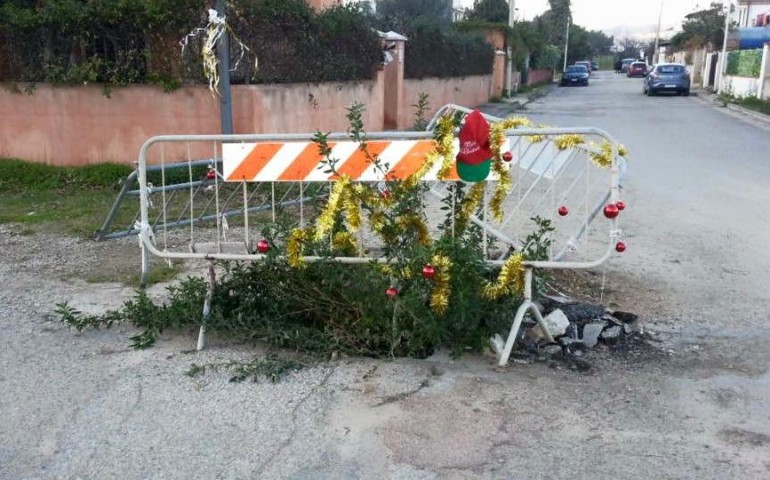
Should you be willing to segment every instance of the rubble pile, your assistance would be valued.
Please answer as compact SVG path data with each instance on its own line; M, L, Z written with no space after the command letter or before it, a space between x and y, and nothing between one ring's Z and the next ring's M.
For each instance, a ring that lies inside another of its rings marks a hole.
M516 343L519 349L513 353L512 358L527 362L533 359L543 361L552 361L565 360L580 369L588 369L592 366L585 360L591 350L606 351L626 351L643 343L643 332L638 323L638 316L628 312L609 310L600 305L581 303L554 297L545 297L539 302L540 310L543 314L545 323L555 343L549 343L540 326L532 319L525 320Z

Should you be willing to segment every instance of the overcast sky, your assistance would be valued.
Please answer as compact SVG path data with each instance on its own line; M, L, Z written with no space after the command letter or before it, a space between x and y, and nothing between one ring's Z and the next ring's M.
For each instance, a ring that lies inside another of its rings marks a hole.
M614 35L624 36L626 32L630 35L653 33L656 28L661 4L660 0L571 0L572 10L576 24L592 30L602 30ZM664 30L671 27L679 27L685 15L693 11L698 6L708 6L712 0L664 0L662 22ZM548 0L516 0L516 6L519 10L517 18L531 19L548 8ZM466 6L473 6L473 0L465 0ZM645 32L651 28L652 32Z

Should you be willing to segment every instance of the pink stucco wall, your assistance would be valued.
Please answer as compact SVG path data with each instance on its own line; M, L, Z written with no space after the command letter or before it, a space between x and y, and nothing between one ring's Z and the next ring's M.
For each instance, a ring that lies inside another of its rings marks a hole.
M218 100L203 86L184 87L172 93L165 93L157 87L140 85L113 89L108 99L100 86L61 87L39 84L31 95L14 93L7 89L0 90L0 157L10 157L54 165L80 165L104 162L133 163L141 146L151 136L166 134L220 134ZM381 73L372 81L340 83L240 86L233 87L233 112L235 133L302 133L319 131L343 131L347 129L346 108L355 102L366 104L365 127L372 132L382 130L384 114L383 97L384 82ZM181 152L166 152L169 159L181 156Z
M493 75L451 78L427 78L420 80L407 78L404 82L403 98L405 107L399 115L399 129L410 128L414 123L416 110L412 105L417 104L420 92L429 93L430 108L426 115L427 120L442 106L449 103L473 107L488 102L493 90Z
M547 70L531 70L528 77L527 81L528 85L534 85L550 81L553 79L553 71L549 69Z

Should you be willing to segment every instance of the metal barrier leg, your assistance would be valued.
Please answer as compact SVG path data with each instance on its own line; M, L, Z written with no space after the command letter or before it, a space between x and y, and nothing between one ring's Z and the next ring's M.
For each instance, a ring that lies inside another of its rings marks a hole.
M212 299L213 301L213 295L216 284L216 277L213 260L208 260L208 266L209 280L203 308L202 323L199 332L197 344L197 351L202 351L206 345L206 324L210 318Z
M531 292L533 272L532 268L527 268L525 272L525 286L524 291L525 299L521 306L517 310L512 327L499 361L499 366L504 366L507 364L518 334L523 319L527 311L531 311L542 330L547 341L553 344L554 340L550 333L538 308L532 301L532 296Z
M145 290L148 284L149 276L149 253L145 245L144 241L140 239L141 259L141 265L140 288Z

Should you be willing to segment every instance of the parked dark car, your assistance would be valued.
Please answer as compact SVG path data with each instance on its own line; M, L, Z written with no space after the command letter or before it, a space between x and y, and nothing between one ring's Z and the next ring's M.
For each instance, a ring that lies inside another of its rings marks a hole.
M628 69L629 66L637 60L633 58L627 58L622 60L621 67L621 73L626 73Z
M589 73L587 69L584 65L572 65L574 66L569 66L563 75L560 84L561 86L574 85L581 85L588 86L589 82Z
M644 62L634 62L628 66L627 77L643 77L647 75L648 65Z
M574 63L575 66L584 66L586 69L590 77L591 72L592 70L590 61L579 61Z
M643 93L652 96L658 93L665 92L671 92L686 96L690 95L690 76L683 64L677 64L668 63L656 65L643 82Z

